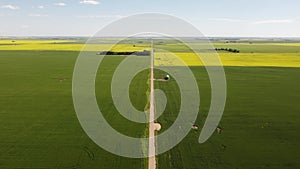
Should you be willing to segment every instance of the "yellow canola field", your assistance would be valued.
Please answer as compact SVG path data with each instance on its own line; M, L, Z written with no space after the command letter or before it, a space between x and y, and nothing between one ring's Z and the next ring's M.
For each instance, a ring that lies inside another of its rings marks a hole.
M0 40L0 50L55 50L74 51L79 51L82 49L83 45L84 44L79 44L73 43L77 41L69 40Z
M91 44L85 45L81 43L78 43L74 40L0 40L0 50L43 50L70 51L80 51L83 49L86 51L100 51L111 50L116 52L133 51L137 51L150 50L150 46L141 44L137 45L129 44L118 44L114 46L111 44ZM223 66L264 66L287 67L300 67L300 53L233 53L219 53L219 57ZM181 66L185 65L190 66L203 66L204 64L195 53L178 53L155 52L155 66L163 66L161 65L169 66ZM299 43L281 43L277 45L300 46ZM208 53L202 54L203 58L207 59L211 58L212 54ZM213 60L210 65L206 63L207 66L214 66L218 65L217 60Z
M74 40L0 40L0 50L45 50L66 51L98 51L111 50L116 52L135 51L139 51L148 50L150 49L150 45L141 45L123 44L119 44L115 45L111 44L87 44L87 45L80 43L76 43L76 41Z
M263 66L286 67L300 67L300 53L252 53L254 54L248 53L241 53L237 54L227 53L219 53L219 58L223 66ZM195 53L166 53L160 52L162 53L155 53L155 66L181 66L185 65L190 66L204 66L204 59L203 63ZM211 62L205 62L208 63L213 63L211 64L205 64L208 66L216 66L220 65L214 60ZM205 60L211 57L212 54L207 53L202 55Z

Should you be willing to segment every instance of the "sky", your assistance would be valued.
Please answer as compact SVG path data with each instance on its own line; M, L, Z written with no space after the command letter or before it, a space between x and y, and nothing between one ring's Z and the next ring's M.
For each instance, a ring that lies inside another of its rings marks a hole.
M205 36L228 37L300 37L300 0L198 0L131 0L127 1L123 0L29 0L0 0L0 36L91 36L106 25L123 17L141 13L151 13L149 12L168 14L178 17L187 21L199 29Z

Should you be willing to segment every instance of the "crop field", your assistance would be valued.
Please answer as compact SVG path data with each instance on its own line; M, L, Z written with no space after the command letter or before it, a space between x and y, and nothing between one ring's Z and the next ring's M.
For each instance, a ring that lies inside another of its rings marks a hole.
M160 40L155 47L173 52L189 66L196 78L199 88L201 101L200 110L196 122L200 130L192 130L182 142L172 149L157 156L157 164L159 169L238 169L291 169L300 168L299 154L300 150L300 108L299 104L300 96L300 43L270 42L232 43L214 42L215 48L230 48L239 49L240 53L219 52L219 56L224 65L227 81L227 100L225 110L220 125L224 129L220 135L216 131L206 143L199 144L198 139L210 105L210 88L209 77L201 61L183 45ZM142 169L147 168L147 159L134 159L122 157L112 154L99 147L88 137L79 124L73 105L72 96L72 75L77 56L84 45L84 40L0 40L0 144L0 168L7 169L43 168L74 169ZM116 68L126 56L106 56L99 67L96 82L96 93L98 104L104 116L111 126L123 134L134 137L147 137L148 125L129 121L119 114L115 107L112 99L110 86L112 77ZM164 113L157 120L162 126L162 130L156 134L166 131L176 118L180 105L180 94L177 83L172 79L167 82L155 81L155 87L164 90L168 100ZM147 91L150 71L146 70L136 75L130 86L130 98L133 105L139 110L143 111L148 104ZM140 51L149 49L149 45L136 40L134 43L120 44L114 47L112 51ZM157 52L155 56L155 65L181 66L176 62L171 62L167 53ZM108 50L109 45L104 42L100 44L91 44L91 50ZM155 78L163 77L166 73L155 69ZM195 45L201 42L190 42Z

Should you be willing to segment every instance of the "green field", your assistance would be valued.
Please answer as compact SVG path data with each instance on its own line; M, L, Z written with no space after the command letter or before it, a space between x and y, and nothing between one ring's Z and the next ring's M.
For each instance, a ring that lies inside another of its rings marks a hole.
M228 88L227 102L221 123L223 130L222 134L215 133L205 144L198 144L199 131L191 131L181 143L171 150L163 154L157 156L158 169L225 169L249 169L291 169L300 168L299 156L300 148L300 108L299 104L300 96L300 47L299 42L291 43L275 42L269 43L230 43L216 42L215 47L227 47L240 49L241 53L237 54L221 52L220 56L225 66ZM6 169L19 168L33 168L90 169L97 168L106 169L141 169L146 167L147 159L131 159L114 155L97 146L82 130L75 113L72 100L72 75L77 56L83 46L82 41L63 41L25 40L20 41L0 40L0 124L1 129L0 138L0 168ZM96 81L96 87L97 101L107 121L117 130L127 135L135 137L147 137L147 124L134 123L122 117L117 111L113 104L110 89L110 83L114 70L125 57L121 56L107 56L101 64ZM176 119L180 101L178 87L174 80L167 83L155 82L156 87L164 90L168 99L167 107L164 113L158 120L162 125L162 132L166 130ZM196 124L203 127L210 104L210 86L208 76L204 67L196 64L190 66L197 80L201 97L201 103L200 110ZM137 75L131 84L130 89L131 102L138 110L144 110L147 103L147 96L149 71L143 71ZM180 53L189 52L185 47L179 44L160 44L156 47ZM132 45L120 45L116 50L132 49ZM157 69L154 76L160 77L165 74Z

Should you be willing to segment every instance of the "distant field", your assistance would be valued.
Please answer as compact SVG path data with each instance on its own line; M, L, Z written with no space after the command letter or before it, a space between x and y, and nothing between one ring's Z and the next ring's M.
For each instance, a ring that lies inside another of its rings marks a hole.
M53 50L60 51L58 50L67 51L80 51L83 46L83 44L81 43L74 43L77 41L65 40L0 40L0 50Z
M253 44L245 43L214 43L212 48L225 48L238 49L241 53L232 53L224 51L219 52L219 56L224 66L261 66L284 67L300 67L300 47L299 43L251 43ZM182 44L173 43L175 44L161 44L157 45L157 48L168 51L166 52L162 51L156 52L156 58L155 63L158 65L178 65L183 64L172 55L176 55L179 58L184 61L186 65L193 66L203 66L203 62L199 58L189 47L190 45L195 49L205 49L204 45L207 44L199 43L191 43L187 46ZM201 57L210 57L210 53L199 51L197 51ZM214 66L213 64L208 66ZM171 52L173 53L166 53Z
M158 169L189 169L202 168L213 169L236 168L257 169L270 168L291 169L300 168L299 156L300 110L298 103L300 99L300 43L226 43L216 42L215 47L227 47L240 49L240 53L220 52L220 57L225 67L228 86L228 96L224 114L220 124L224 129L222 134L215 133L205 144L198 144L199 131L191 131L187 137L175 148L158 156ZM75 62L80 50L83 46L82 41L64 40L0 40L0 129L0 168L64 168L91 169L95 168L112 169L139 169L147 167L147 159L132 159L116 156L100 148L90 140L81 128L74 110L72 100L72 74ZM110 80L115 69L125 56L109 56L101 63L96 82L97 101L105 117L114 128L127 135L137 137L147 137L147 125L130 122L119 114L113 104L110 91ZM209 78L200 60L191 54L185 46L178 44L164 42L160 41L157 48L173 51L190 66L197 80L201 96L201 105L196 125L203 126L210 104L210 89ZM165 131L177 117L180 100L177 83L172 79L168 83L155 82L156 87L164 90L168 99L167 107L164 113L158 120L163 127L161 132ZM133 105L140 110L144 110L147 103L147 95L149 71L143 71L136 76L130 86L130 95ZM119 44L113 50L117 51L140 50L149 49L149 44L142 44L138 39L135 44ZM155 65L166 64L177 67L176 62L171 62L166 54L157 52L155 56ZM96 52L108 48L108 44L95 45L90 48ZM155 76L160 78L166 74L156 69Z
M300 67L300 43L256 43L252 44L246 43L214 43L213 45L217 48L231 48L238 49L242 52L238 54L234 54L226 52L220 52L219 55L224 66L267 66L290 67ZM14 50L26 51L30 50L37 51L35 50L49 51L53 50L58 51L78 51L82 50L83 44L74 40L0 40L0 50L7 50L9 51ZM186 45L174 43L176 44L161 44L157 45L157 48L167 50L176 54L188 65L193 66L203 66L202 62L198 58L193 52L192 54ZM130 44L118 44L110 50L114 51L118 52L123 51L136 51L149 50L149 45L137 44L138 45ZM95 51L108 50L110 49L111 45L107 44L89 44L89 50ZM160 52L156 53L157 58L162 58L162 60L156 60L156 64L167 64L162 62L167 59L169 63L170 57L166 54ZM201 43L191 43L190 46L201 46Z
M27 50L25 51L31 50L35 51L37 50L50 51L54 50L55 51L81 51L84 46L85 42L70 40L0 40L0 50L17 50L21 51L22 50ZM132 51L130 50L139 51L149 49L149 45L146 46L141 44L134 46L131 44L119 44L113 47L113 49L109 49L113 46L110 44L106 44L100 43L102 44L88 44L86 48L86 50L92 51L111 50L118 52L119 51Z
M263 66L284 67L300 67L300 53L240 53L236 54L228 53L219 53L219 56L222 62L223 66ZM167 53L161 52L155 54L156 58L155 63L157 65L182 66L183 66L183 62L189 66L204 66L203 62L199 58L198 56L208 57L211 55L204 53L197 55L194 53ZM208 66L214 66L213 64Z

